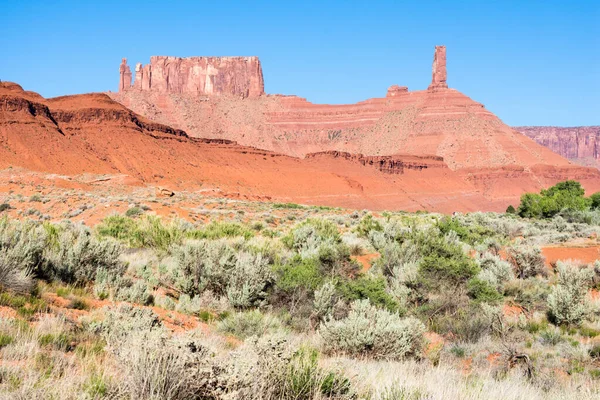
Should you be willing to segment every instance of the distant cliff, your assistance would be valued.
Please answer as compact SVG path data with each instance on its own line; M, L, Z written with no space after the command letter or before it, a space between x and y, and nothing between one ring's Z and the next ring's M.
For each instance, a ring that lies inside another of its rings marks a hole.
M564 127L542 126L524 126L513 128L533 139L538 143L567 158L574 162L582 165L593 166L600 168L600 126Z
M251 97L257 97L264 94L264 84L261 64L258 57L194 57L184 58L165 56L152 56L149 64L145 65L138 63L135 68L135 76L132 83L132 73L124 57L120 66L120 73L119 92L134 90L167 93L201 95L211 95L228 94L244 98Z

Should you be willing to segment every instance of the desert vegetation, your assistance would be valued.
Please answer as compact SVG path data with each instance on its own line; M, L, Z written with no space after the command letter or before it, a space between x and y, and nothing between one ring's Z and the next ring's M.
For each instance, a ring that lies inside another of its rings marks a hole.
M599 246L600 212L596 206L597 195L586 198L575 183L565 182L534 196L525 195L516 213L477 213L452 215L396 212L375 213L280 203L249 203L232 215L213 214L205 221L157 217L150 208L137 203L91 227L72 221L52 222L34 215L0 216L0 398L47 399L424 399L591 399L600 397L600 261L586 263L573 259L548 263L542 250L549 245ZM245 203L219 200L226 209ZM45 196L30 196L29 203L44 202Z

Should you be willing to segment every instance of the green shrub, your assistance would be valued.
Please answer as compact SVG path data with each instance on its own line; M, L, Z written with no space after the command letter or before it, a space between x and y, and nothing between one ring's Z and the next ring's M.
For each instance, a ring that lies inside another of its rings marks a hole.
M579 328L579 333L583 336L589 338L593 338L600 335L600 330L595 329L590 327L583 326Z
M233 375L236 379L232 383L237 384L238 390L232 398L253 400L268 399L297 400L328 399L348 400L356 398L356 394L352 392L349 380L338 371L320 367L318 351L307 348L293 349L286 341L279 336L268 336L258 339L247 340L245 359L250 360L250 365L246 366L238 362L233 362Z
M589 372L591 378L595 380L596 380L600 379L600 369L590 369Z
M496 232L487 227L474 223L468 224L464 224L456 217L447 217L447 216L440 219L436 226L444 236L452 231L454 231L463 242L473 245L482 241L486 238L495 237Z
M590 196L591 204L590 208L596 210L600 209L600 192L596 192Z
M372 304L379 307L382 307L390 311L398 311L398 304L393 297L386 292L386 278L367 275L365 275L353 280L347 280L340 283L339 288L340 294L346 299L350 301L367 299Z
M497 291L495 287L488 282L475 277L469 280L467 284L467 289L469 297L473 299L478 302L484 302L493 304L499 302L503 298L501 294Z
M417 236L417 245L423 257L419 264L418 278L421 284L430 289L437 289L453 287L463 284L476 275L481 270L473 259L466 254L460 244L443 236L436 236L431 233L424 232Z
M119 215L113 215L105 218L102 221L96 228L97 233L101 236L106 237L110 237L124 241L130 242L137 227L136 221L127 217Z
M11 344L14 340L13 337L7 334L0 332L0 349Z
M274 333L283 329L281 322L276 318L270 315L264 315L258 310L252 310L250 311L234 313L218 323L218 327L219 331L236 336L241 339L245 339L251 336L257 336L259 337L266 334Z
M495 319L497 319L498 311L495 307L490 307L484 303L470 303L450 306L444 311L435 312L438 310L444 310L442 307L448 302L444 299L440 299L439 302L425 305L419 312L429 319L429 329L441 335L451 335L458 341L468 343L476 343L485 335L492 333L492 329Z
M508 214L516 214L517 212L517 210L513 207L515 206L509 205L506 210L505 212Z
M532 218L551 218L563 210L582 211L589 209L593 203L593 199L583 197L585 192L580 183L572 180L568 180L563 182L560 182L546 190L542 190L540 194L528 193L522 195L519 207L518 212L521 217Z
M330 398L338 398L342 395L348 394L351 388L350 381L342 375L333 371L326 371L319 367L318 362L318 352L313 349L308 349L302 348L294 353L286 370L282 392L278 398L291 400L302 399L308 400L321 397Z
M185 235L186 228L182 226L180 221L175 220L165 223L158 217L154 216L146 216L137 220L122 216L114 215L106 218L100 223L96 229L99 235L105 237L112 237L123 241L132 247L140 248L145 247L155 248L164 251L168 250L170 246L181 243Z
M31 222L10 221L6 218L0 218L0 290L9 290L18 293L25 293L32 289L32 276L39 273L44 267L46 263L44 252L47 246L47 236L45 230L38 224Z
M403 319L396 314L372 306L368 300L357 300L351 304L350 312L346 318L339 320L328 319L321 326L319 333L323 340L323 347L330 352L341 352L353 356L363 355L378 358L400 359L409 356L418 354L421 349L425 327L419 320L411 317Z
M357 227L356 226L356 231L360 237L367 237L371 231L382 231L383 229L382 224L375 220L371 214L366 214L360 221Z
M322 284L324 277L320 270L320 263L314 258L303 258L298 255L296 255L285 264L280 266L275 267L277 277L275 285L279 289L287 293L290 293L300 288L314 290Z
M511 246L507 250L507 257L513 266L513 267L518 278L523 279L540 275L545 276L547 273L545 265L545 260L539 248L523 244L519 244Z
M68 226L59 233L58 242L58 248L51 250L48 255L49 264L44 273L45 277L57 279L68 284L84 285L92 281L96 275L96 271L100 268L120 274L124 272L125 267L119 259L122 249L118 242L110 239L100 240L93 237L90 231L83 227Z
M332 221L321 219L313 219L309 218L294 227L287 235L282 238L282 242L289 248L299 251L305 250L311 248L317 248L322 242L341 243L341 238L337 227Z
M589 353L590 357L596 360L600 360L600 345L596 344L596 345L589 349Z
M139 216L143 214L143 210L139 207L135 206L130 208L125 212L125 216L130 218L134 218Z
M455 344L450 347L450 352L459 358L464 358L466 354L466 348L457 344Z
M169 272L176 287L184 293L192 297L208 290L219 296L226 295L230 302L235 307L244 308L259 304L266 298L266 289L274 282L275 276L269 259L260 253L255 254L244 251L237 253L233 248L223 241L203 241L187 244L174 249L174 254L177 262L175 268Z
M480 265L481 271L478 277L489 282L493 286L497 288L502 287L504 283L514 278L514 274L512 266L509 262L502 260L499 256L486 252L477 259L477 263Z
M294 203L273 203L272 206L273 208L278 209L303 209L307 207L305 206Z
M549 319L556 324L560 324L579 325L589 312L589 306L586 299L588 289L588 285L593 275L593 271L589 268L581 268L569 262L563 262L559 261L556 268L558 273L558 283L552 288L548 298Z
M540 333L540 339L543 344L551 346L554 346L564 341L564 338L561 333L559 329L546 329Z
M10 210L11 208L10 204L6 203L1 203L0 206L0 213L6 211L6 210Z
M40 346L54 348L52 349L63 351L70 351L73 347L72 345L73 339L71 336L63 332L56 334L45 334L38 337L38 342Z
M89 309L89 304L85 301L83 299L77 298L72 299L66 307L70 309L85 310Z
M101 398L105 397L108 391L108 385L103 376L98 375L94 374L89 377L89 380L85 383L84 388L85 393L91 398Z
M230 222L212 222L199 229L188 232L187 236L196 239L206 239L213 240L230 237L243 237L247 240L254 236L253 230L241 224Z

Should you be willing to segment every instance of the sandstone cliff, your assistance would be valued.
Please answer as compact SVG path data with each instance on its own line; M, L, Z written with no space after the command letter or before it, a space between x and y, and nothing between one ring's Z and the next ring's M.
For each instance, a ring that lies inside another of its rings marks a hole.
M321 154L307 159L300 159L264 150L241 146L232 141L189 138L183 131L148 120L102 94L95 93L46 99L35 93L25 91L15 84L0 81L0 169L8 169L17 183L21 168L61 175L68 181L71 175L90 174L117 175L134 185L147 184L165 186L173 190L201 191L215 196L259 200L264 200L379 210L427 210L445 212L501 209L504 205L485 199L473 186L447 167L439 157L365 157L358 155Z
M526 135L538 143L547 147L553 151L570 160L581 165L594 166L600 169L600 126L566 127L540 126L523 126L519 127L515 127L516 130Z
M241 99L229 96L195 97L185 93L170 93L136 90L110 94L113 99L152 119L184 130L193 137L220 138L297 157L304 157L311 153L330 152L329 156L337 159L350 157L361 164L376 165L381 172L396 174L400 169L393 156L399 154L415 156L432 155L443 158L444 164L480 190L491 200L515 203L523 191L535 191L560 180L579 175L591 192L600 189L598 176L579 168L574 168L568 160L508 126L481 104L447 85L446 50L445 46L436 46L432 66L432 80L427 90L409 91L405 86L391 85L384 97L374 98L354 104L337 105L315 104L296 96L270 95Z
M132 87L130 70L127 64L127 60L123 59L120 68L120 78L119 93L132 90L142 91L149 91L161 93L176 93L192 95L218 95L225 94L240 97L257 97L264 94L264 85L261 65L258 57L195 57L185 58L161 56L152 56L149 64L145 65L138 63L135 68L135 79Z

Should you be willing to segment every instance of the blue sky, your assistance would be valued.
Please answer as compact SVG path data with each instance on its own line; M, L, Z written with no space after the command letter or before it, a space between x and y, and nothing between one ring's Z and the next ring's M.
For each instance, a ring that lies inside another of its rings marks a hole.
M118 85L118 66L122 57L127 57L132 68L136 62L147 63L151 55L195 56L208 55L257 55L261 59L267 93L295 94L319 103L350 103L384 95L391 84L407 85L410 90L426 89L430 81L434 45L447 45L449 87L457 89L483 104L510 125L548 125L571 126L600 125L600 1L470 1L308 1L172 1L170 5L163 1L25 1L0 0L0 79L14 81L47 97L96 91L116 90Z

